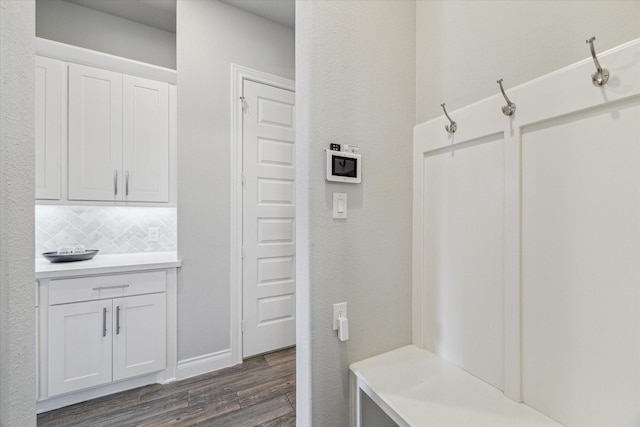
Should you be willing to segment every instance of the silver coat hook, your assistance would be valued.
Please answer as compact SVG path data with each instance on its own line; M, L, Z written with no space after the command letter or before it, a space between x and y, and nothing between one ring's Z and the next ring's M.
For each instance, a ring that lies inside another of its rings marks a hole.
M507 102L507 105L501 107L502 112L506 116L511 116L515 113L516 109L516 104L511 101L510 100L507 96L504 90L502 82L503 82L503 78L497 81L499 85L503 96Z
M445 130L450 133L455 133L457 129L457 123L451 119L451 118L448 114L445 107L445 103L444 102L441 106L443 110L445 115L450 122L450 124L449 125L445 125Z
M595 86L602 86L606 84L608 80L610 75L608 70L601 67L596 55L594 47L593 42L596 38L592 37L585 41L590 45L590 49L593 60L597 71L591 75L592 81Z

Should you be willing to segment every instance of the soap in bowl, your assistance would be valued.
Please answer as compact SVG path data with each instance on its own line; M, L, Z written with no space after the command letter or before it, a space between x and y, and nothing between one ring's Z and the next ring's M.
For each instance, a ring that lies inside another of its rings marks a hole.
M86 250L84 253L74 254L59 255L56 251L52 252L48 252L42 253L42 256L48 260L52 263L70 262L88 260L94 258L100 250Z

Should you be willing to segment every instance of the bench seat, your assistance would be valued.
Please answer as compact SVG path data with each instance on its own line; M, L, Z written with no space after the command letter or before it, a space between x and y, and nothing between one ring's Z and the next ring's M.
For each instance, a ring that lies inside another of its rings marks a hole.
M361 413L362 403L361 392L366 393L398 426L425 427L561 427L558 423L528 406L511 400L494 387L430 352L413 345L409 345L353 364L349 367L354 376L355 398L355 418L357 427L363 427Z

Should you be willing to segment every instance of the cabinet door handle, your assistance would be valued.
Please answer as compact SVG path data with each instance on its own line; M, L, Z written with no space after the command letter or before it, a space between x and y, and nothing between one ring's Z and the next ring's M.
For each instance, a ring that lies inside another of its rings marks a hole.
M105 286L95 287L91 289L94 291L106 290L113 289L121 289L127 288L131 285L127 284L122 284L124 285Z
M128 196L129 194L129 173L128 169L125 173L125 195Z
M118 191L118 170L115 170L114 173L114 195L116 195L117 197Z
M117 306L116 309L116 334L119 335L120 329L120 306Z
M106 337L107 329L106 323L107 309L105 306L103 309L103 337Z

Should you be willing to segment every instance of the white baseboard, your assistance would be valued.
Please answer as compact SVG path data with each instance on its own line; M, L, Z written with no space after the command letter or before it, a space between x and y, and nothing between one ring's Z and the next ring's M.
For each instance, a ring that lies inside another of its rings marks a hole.
M203 374L217 370L235 365L242 362L235 361L232 355L231 349L226 349L224 350L184 360L178 361L176 376L177 380L183 379Z
M177 380L184 379L203 374L241 363L241 361L235 361L229 348L221 351L183 360L178 362L175 379L170 375L167 377L164 372L148 375L67 394L46 399L41 400L37 402L37 413L47 412L48 411L99 397L154 383L167 384Z
M117 382L65 394L37 401L36 406L36 413L41 413L89 400L108 395L155 383L165 383L173 381L173 379L165 379L163 373L157 373Z

